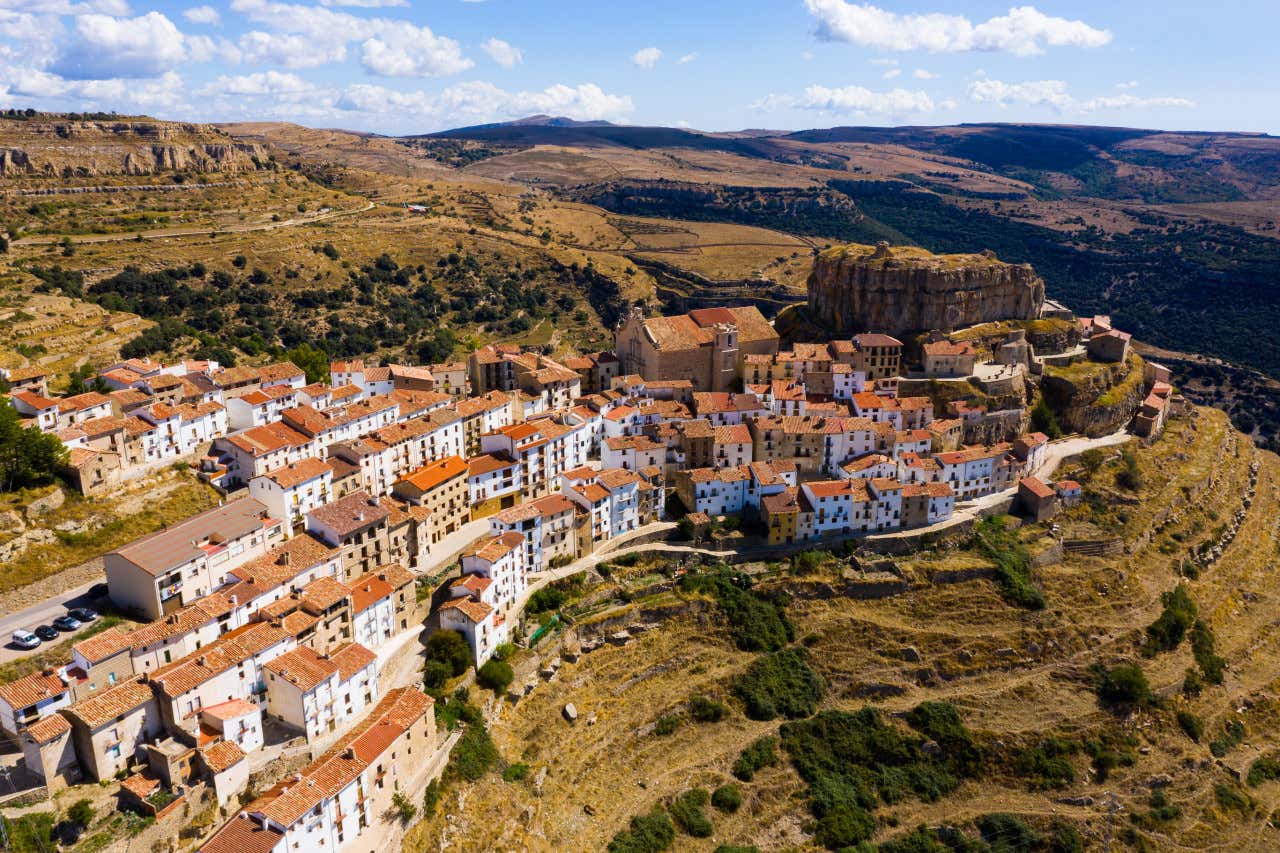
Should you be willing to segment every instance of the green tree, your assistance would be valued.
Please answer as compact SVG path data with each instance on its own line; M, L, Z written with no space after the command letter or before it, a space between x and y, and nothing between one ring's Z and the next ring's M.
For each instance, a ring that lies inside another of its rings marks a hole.
M309 343L303 342L288 350L283 357L304 371L308 383L328 383L330 379L330 361L329 356L324 350L313 347Z
M43 484L51 481L61 466L67 462L68 450L55 435L42 433L37 427L24 427L17 411L10 405L0 404L0 485L6 491Z
M514 673L510 665L502 661L490 659L479 668L477 675L477 682L483 687L487 688L500 695L508 688L514 679Z
M465 638L459 632L450 630L440 630L433 633L426 643L426 657L428 661L439 661L448 665L453 676L458 676L464 673L472 662L471 650Z

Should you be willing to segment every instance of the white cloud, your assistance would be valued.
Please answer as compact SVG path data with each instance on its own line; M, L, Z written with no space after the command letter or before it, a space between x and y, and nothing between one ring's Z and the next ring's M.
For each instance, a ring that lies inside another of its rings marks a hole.
M856 4L841 0L804 0L808 11L817 21L817 36L825 40L846 42L876 49L898 51L925 50L931 52L999 51L1025 57L1041 53L1047 47L1098 47L1111 42L1112 34L1081 21L1045 15L1031 5L1011 8L1008 13L976 24L964 16L944 13L900 14L884 10L868 3Z
M810 51L804 51L800 53L800 58L804 61L810 61L814 59L815 55Z
M65 45L51 67L60 76L70 79L144 78L160 76L187 58L185 37L169 19L161 13L153 11L135 18L118 18L97 13L76 16L74 35Z
M1185 98L1177 97L1156 97L1144 98L1127 94L1104 96L1092 98L1079 103L1077 108L1083 112L1092 112L1097 110L1127 108L1187 108L1195 106L1195 102Z
M252 64L272 64L292 68L309 68L346 59L345 39L332 40L316 39L304 34L271 33L255 30L241 36L238 45L245 62Z
M415 91L406 92L368 84L356 84L346 88L334 103L339 110L379 114L393 113L408 114L436 122L455 123L510 118L536 113L565 115L582 120L615 119L634 110L631 97L607 94L596 83L573 86L558 84L538 92L508 92L488 82L472 81L450 87L437 94Z
M394 77L430 77L452 75L471 68L475 63L463 56L460 44L451 38L436 35L427 27L417 27L406 22L398 22L393 26L382 26L377 37L365 40L361 46L361 62L365 69L379 76Z
M294 74L271 70L264 72L235 76L220 76L210 83L198 90L196 94L205 97L224 95L249 96L260 96L294 94L314 91L316 87Z
M481 44L481 49L495 62L501 66L509 69L522 62L522 51L503 40L495 38L490 38Z
M753 104L753 108L767 111L779 109L795 108L836 113L848 113L882 115L898 115L933 111L934 103L927 93L919 90L913 91L899 88L886 92L875 92L860 86L851 86L836 88L813 85L805 89L803 96L769 95Z
M677 60L677 64L683 65L688 64L697 60L698 56L698 52L692 52L682 56Z
M656 47L646 47L633 54L631 58L632 63L643 69L651 69L656 65L663 55L662 51Z
M925 69L918 68L913 71L913 78L921 80L927 80L936 79L937 75Z
M206 5L202 5L186 9L182 14L184 18L191 23L209 25L219 25L221 20L219 12L213 7Z
M1048 80L1008 83L993 79L981 79L971 83L968 88L969 99L979 103L990 103L1005 107L1015 104L1033 106L1046 106L1060 112L1071 111L1085 113L1108 109L1129 108L1173 108L1194 106L1194 102L1180 97L1158 97L1144 98L1129 94L1110 95L1078 100L1069 93L1067 84L1060 80Z
M7 89L11 96L36 99L46 104L53 100L75 108L143 112L158 109L186 108L183 99L183 81L176 72L170 71L150 80L112 78L108 79L73 80L33 68L5 68L0 71L0 89Z
M993 79L981 79L969 84L968 91L970 99L979 103L993 103L1003 107L1014 103L1030 105L1044 105L1059 110L1067 109L1073 101L1067 90L1067 82L1060 80L1029 81L1022 83L1008 83Z
M893 68L884 72L883 77L885 79L893 79L901 75L902 73L901 69L897 68Z
M1123 90L1128 89L1138 88L1139 82L1135 80L1130 80L1132 81L1119 82L1115 84L1115 88Z
M70 2L66 0L0 0L0 10L15 9L29 14L46 15L76 15L96 13L117 16L124 16L129 14L128 0L89 0L85 2Z

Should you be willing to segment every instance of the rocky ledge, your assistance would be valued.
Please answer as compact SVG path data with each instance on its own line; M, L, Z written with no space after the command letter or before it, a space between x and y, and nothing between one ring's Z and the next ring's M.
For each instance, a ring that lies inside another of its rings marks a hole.
M912 247L890 248L886 242L873 247L855 244L831 248L818 255L807 283L809 316L836 334L851 334L874 330L897 334L933 329L948 330L999 320L1029 320L1037 318L1044 301L1044 283L1031 266L1003 263L991 252L960 255L937 255Z

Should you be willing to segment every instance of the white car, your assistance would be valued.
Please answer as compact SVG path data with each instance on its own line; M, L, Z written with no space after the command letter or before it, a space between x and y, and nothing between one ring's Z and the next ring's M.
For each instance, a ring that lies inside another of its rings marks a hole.
M28 630L23 629L19 629L12 632L12 642L18 647L29 650L37 648L41 644L41 640Z

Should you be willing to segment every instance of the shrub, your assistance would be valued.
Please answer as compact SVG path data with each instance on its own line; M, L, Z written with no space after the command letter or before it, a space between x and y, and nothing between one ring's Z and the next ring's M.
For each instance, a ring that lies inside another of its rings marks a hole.
M1176 719L1179 726L1188 737L1195 742L1199 742L1203 734L1203 723L1194 713L1184 710L1179 710L1176 715Z
M721 702L713 700L701 695L694 695L689 701L689 707L692 718L699 722L719 722L727 715L727 707Z
M471 649L461 633L450 630L438 630L430 636L426 644L426 657L428 661L439 661L448 665L452 676L462 675L472 663Z
M763 736L744 748L732 769L733 775L743 781L751 781L756 771L764 767L777 765L778 757L776 749L778 741L776 737L770 736Z
M1108 670L1098 665L1094 666L1095 692L1102 706L1120 710L1127 710L1151 705L1154 700L1147 678L1139 666L1132 664L1121 664Z
M941 749L953 771L962 776L972 775L977 771L981 758L981 751L962 721L957 710L950 703L929 701L919 704L908 713L906 718L909 725L937 743Z
M676 797L669 806L669 811L677 827L686 834L698 838L710 837L714 831L713 824L706 815L705 808L709 800L709 793L703 788L694 788Z
M1245 735L1245 726L1240 720L1230 720L1224 725L1222 735L1209 744L1211 753L1218 758L1222 758L1233 748L1243 742Z
M487 688L500 695L505 692L514 679L514 673L510 665L500 660L490 659L481 666L477 673L477 682L483 687Z
M1037 850L1044 844L1044 840L1040 834L1024 821L1014 815L1003 813L994 813L976 818L975 823L984 841L991 845L993 853L1013 853L1017 851Z
M649 815L632 817L629 829L621 831L614 836L607 848L610 853L657 853L670 847L675 838L675 830L667 814L658 807Z
M403 792L395 792L392 797L392 811L396 813L402 823L408 823L417 815L417 807Z
M434 814L435 809L442 795L442 790L438 779L432 781L425 787L423 798L423 814L428 817Z
M853 804L840 804L833 807L818 819L815 829L815 840L831 849L843 849L868 840L874 832L875 825L872 817L865 809Z
M503 771L502 776L504 782L512 783L522 781L527 777L530 769L527 763L519 762L511 765Z
M657 736L668 736L675 732L679 727L681 723L681 718L675 714L670 714L661 716L656 722L653 731Z
M1186 668L1182 690L1183 695L1189 698L1199 697L1203 689L1203 681L1199 672L1193 668Z
M1215 653L1215 638L1211 628L1202 620L1196 620L1191 632L1191 640L1193 655L1205 681L1211 684L1218 685L1222 684L1224 676L1226 663L1225 659Z
M67 820L81 828L86 828L93 822L96 812L90 800L86 799L77 800L68 810L67 815Z
M1162 595L1163 610L1154 622L1146 628L1147 639L1143 651L1148 657L1160 652L1172 651L1181 643L1186 633L1196 623L1197 609L1183 584L1179 584L1175 589Z
M429 690L442 688L452 675L452 668L447 662L436 660L428 660L424 666L424 685Z
M717 787L711 796L711 804L720 811L731 813L735 812L740 808L742 800L741 790L737 785L730 783Z
M1214 784L1214 793L1217 804L1224 810L1238 812L1243 815L1248 814L1253 808L1253 801L1244 791L1237 786L1222 781Z
M714 573L688 575L681 581L681 588L687 591L708 592L713 595L728 621L735 643L739 649L750 652L777 651L794 639L794 628L787 618L780 604L752 590L740 587L726 570Z
M505 642L497 645L494 650L493 656L496 660L503 661L507 661L515 654L516 646L510 642Z
M1124 450L1121 455L1122 467L1117 473L1115 479L1117 485L1124 489L1131 491L1139 491L1144 484L1138 464L1137 456L1130 450Z
M532 593L526 605L525 612L531 615L550 611L558 610L564 603L567 597L565 592L553 586L546 586Z
M1075 770L1069 758L1079 750L1079 745L1075 742L1055 737L1051 737L1040 741L1034 746L1023 750L1014 762L1014 767L1019 776L1024 777L1033 788L1044 789L1063 788L1075 781Z
M781 742L798 774L807 782L810 808L817 820L815 835L817 842L836 849L856 844L869 838L875 826L871 811L879 802L894 803L912 794L926 801L934 801L953 790L959 782L946 766L947 759L926 755L922 749L923 739L902 732L873 708L864 708L857 712L825 711L807 720L785 723L781 728Z
M745 704L747 716L756 720L770 720L780 716L795 719L812 715L825 690L824 682L808 665L805 652L801 649L792 648L762 656L755 661L733 682L733 691Z
M482 721L478 721L468 726L453 748L447 769L452 776L456 776L470 782L477 781L496 765L500 757L494 744Z
M1030 415L1033 429L1046 434L1051 439L1056 439L1062 437L1063 433L1054 413L1048 405L1046 400L1042 397L1032 409Z
M977 528L977 539L987 557L995 563L996 577L1003 597L1007 603L1033 610L1041 610L1046 606L1043 594L1032 582L1032 570L1030 554L1020 540L1015 531L1009 529L1001 516L991 516L980 523Z

